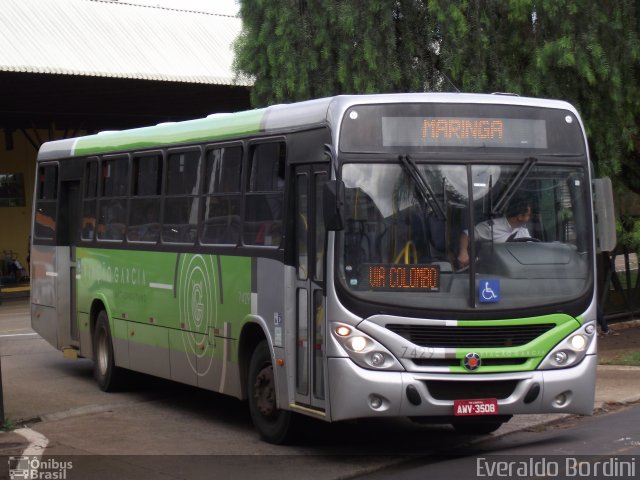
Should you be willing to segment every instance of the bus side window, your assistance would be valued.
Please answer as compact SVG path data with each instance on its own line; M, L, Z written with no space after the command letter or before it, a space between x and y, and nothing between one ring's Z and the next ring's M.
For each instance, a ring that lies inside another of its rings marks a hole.
M36 203L34 233L35 238L51 240L55 239L56 225L56 210L58 190L58 165L45 165L38 168L38 194Z
M128 157L120 157L116 158L104 159L101 166L100 191L98 223L96 228L98 240L112 240L121 241L124 239L126 219L129 172L129 164Z
M178 243L191 244L195 243L199 214L201 163L202 159L201 150L194 150L170 153L168 157L164 205L164 220L162 228L162 241L166 243Z
M204 218L201 234L201 243L206 244L237 245L240 237L241 219L240 215L241 199L242 148L238 146L226 146L206 151L205 197Z
M85 169L84 186L82 212L81 237L82 241L91 241L94 239L96 220L97 195L98 181L98 163L97 158L91 158L86 164Z
M160 198L162 183L162 170L163 160L161 154L156 153L151 155L140 156L133 159L133 188L127 234L128 241L155 243L160 237Z
M286 151L284 141L254 145L252 149L249 161L247 178L248 182L247 188L243 237L244 244L251 245L279 246L282 236L283 209L284 203L285 169Z

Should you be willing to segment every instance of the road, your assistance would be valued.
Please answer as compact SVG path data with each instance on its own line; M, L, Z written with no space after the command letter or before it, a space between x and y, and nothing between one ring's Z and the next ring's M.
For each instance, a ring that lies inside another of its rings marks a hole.
M275 446L262 442L253 430L245 403L206 391L136 374L128 391L111 394L101 392L92 379L92 361L66 359L30 329L27 302L6 302L0 309L0 347L6 417L18 421L16 427L28 426L25 431L44 439L44 459L71 462L73 468L67 472L66 479L153 478L181 479L202 478L281 479L285 477L314 480L353 478L378 472L395 476L378 478L400 478L426 463L430 469L448 455L484 454L478 443L483 438L458 435L447 425L419 425L404 419L372 420L331 424L311 421L306 425L304 437L294 446ZM538 454L532 446L558 448L547 431L511 433L481 445L493 452L513 453ZM30 443L22 436L13 432L0 434L0 456L20 456ZM497 432L502 433L518 428L518 418ZM9 472L1 468L6 463L0 457L0 479ZM462 468L468 468L462 459L458 461ZM398 470L385 470L397 464Z
M444 454L427 456L403 463L375 473L355 477L359 480L423 480L427 478L464 480L482 478L499 478L498 472L510 473L507 478L537 479L542 478L607 478L634 479L640 477L640 405L636 404L606 414L589 417L571 417L543 427L517 432L454 449Z

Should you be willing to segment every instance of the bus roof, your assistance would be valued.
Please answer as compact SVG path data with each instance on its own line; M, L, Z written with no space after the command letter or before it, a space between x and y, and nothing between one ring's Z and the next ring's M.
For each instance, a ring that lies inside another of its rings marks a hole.
M273 105L265 108L233 113L213 114L201 119L163 123L153 126L117 131L108 131L86 136L53 141L42 144L38 154L38 161L156 148L194 143L210 142L240 138L250 135L277 133L339 123L341 112L353 105L362 104L406 103L458 103L531 106L567 110L577 114L576 110L568 102L498 94L426 93L401 93L395 94L361 95L344 95L288 104Z

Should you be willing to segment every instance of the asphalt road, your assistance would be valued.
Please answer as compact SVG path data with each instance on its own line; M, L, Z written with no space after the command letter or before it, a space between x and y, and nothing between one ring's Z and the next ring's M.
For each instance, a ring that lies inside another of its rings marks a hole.
M460 447L445 453L418 458L368 475L357 476L357 480L397 480L452 479L459 480L500 477L529 479L550 478L603 478L636 479L640 476L640 405L635 404L606 414L589 417L571 417L543 427L526 430Z

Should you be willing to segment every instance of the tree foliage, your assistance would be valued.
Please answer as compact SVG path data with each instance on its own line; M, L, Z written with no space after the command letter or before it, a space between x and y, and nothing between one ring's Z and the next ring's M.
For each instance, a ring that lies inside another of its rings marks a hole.
M430 0L427 7L436 17L442 32L441 67L463 91L504 91L533 96L567 99L577 107L584 119L593 157L599 174L622 178L621 172L625 171L624 178L629 187L640 193L640 177L638 173L638 158L633 156L640 118L640 2L636 0L621 0L614 2L559 0L508 0L462 1Z
M618 183L640 194L640 0L617 0L612 2L561 0L370 0L366 2L351 0L240 0L243 32L236 45L236 73L253 77L252 101L256 106L347 93L447 90L455 88L468 92L510 92L522 95L564 99L574 104L581 113L590 142L590 150L598 174L611 176Z
M253 77L252 101L255 106L347 93L361 93L411 91L422 91L435 88L434 59L432 29L423 27L429 24L424 4L410 0L370 0L366 2L333 0L241 0L240 13L243 23L243 31L235 46L235 70L240 74Z

